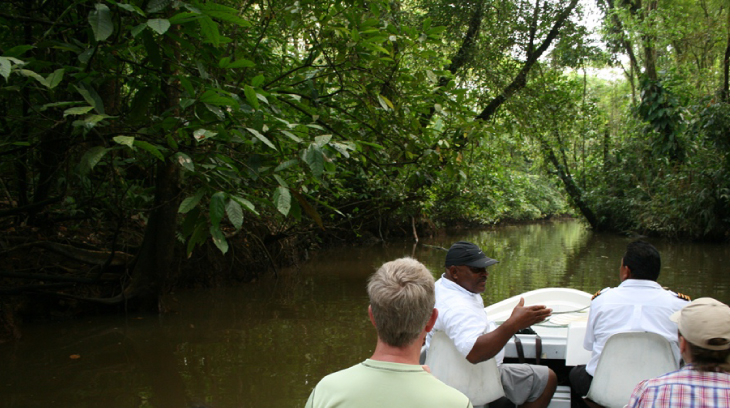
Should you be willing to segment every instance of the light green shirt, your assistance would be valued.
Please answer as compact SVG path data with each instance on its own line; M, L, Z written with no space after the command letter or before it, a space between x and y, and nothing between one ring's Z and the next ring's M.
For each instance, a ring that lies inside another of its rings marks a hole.
M472 404L464 394L446 385L418 365L414 365L379 361L368 359L359 364L324 377L313 390L304 408L370 408L374 407L385 408L426 408L430 407L449 408L472 408Z

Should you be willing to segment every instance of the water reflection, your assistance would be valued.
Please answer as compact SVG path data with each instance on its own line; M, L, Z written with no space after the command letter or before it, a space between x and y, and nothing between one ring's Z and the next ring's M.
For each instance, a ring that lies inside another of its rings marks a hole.
M170 299L177 312L164 316L97 317L71 322L26 326L23 339L18 343L0 345L0 407L180 407L184 406L249 407L303 406L312 386L325 374L349 366L371 356L376 336L367 318L366 279L382 263L408 254L424 262L437 277L442 273L445 252L432 247L449 247L454 240L468 240L479 244L487 254L501 262L490 268L485 303L492 303L534 288L555 286L569 287L591 292L618 284L618 265L629 238L592 233L575 221L527 225L507 226L485 231L469 231L425 239L415 248L411 240L370 247L348 247L319 252L307 263L282 274L278 282L272 279L236 288L177 292ZM712 296L730 304L726 266L730 261L729 246L651 240L663 254L661 284L694 297Z

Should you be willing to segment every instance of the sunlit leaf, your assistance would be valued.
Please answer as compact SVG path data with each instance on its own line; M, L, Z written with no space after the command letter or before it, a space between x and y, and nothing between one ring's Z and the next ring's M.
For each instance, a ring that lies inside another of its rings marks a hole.
M115 136L113 139L115 142L121 145L127 146L134 149L134 145L135 137L129 136Z
M154 30L156 32L161 35L168 31L171 25L171 23L166 19L151 19L147 21L147 26Z
M394 108L392 102L384 96L378 94L378 99L381 106L385 110L394 110Z

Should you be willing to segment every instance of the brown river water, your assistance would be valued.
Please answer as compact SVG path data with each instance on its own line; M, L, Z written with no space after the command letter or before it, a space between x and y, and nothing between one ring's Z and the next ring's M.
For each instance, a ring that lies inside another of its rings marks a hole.
M175 312L163 316L89 317L74 321L26 325L21 340L0 345L0 408L62 407L149 408L197 407L228 408L302 407L315 383L327 373L348 367L370 356L375 345L375 334L367 317L366 279L383 262L407 255L415 257L428 266L437 278L442 273L445 251L415 244L411 238L367 247L344 247L313 253L310 260L296 268L280 272L278 281L270 272L262 281L233 288L177 291L168 299ZM479 244L487 255L501 261L491 268L485 298L486 305L526 291L544 287L570 287L592 293L604 287L617 285L619 262L629 238L592 232L575 220L510 226L421 239L420 243L448 248L453 241L468 240ZM674 290L694 297L711 296L730 304L730 244L703 244L649 239L662 253L663 268L658 282Z

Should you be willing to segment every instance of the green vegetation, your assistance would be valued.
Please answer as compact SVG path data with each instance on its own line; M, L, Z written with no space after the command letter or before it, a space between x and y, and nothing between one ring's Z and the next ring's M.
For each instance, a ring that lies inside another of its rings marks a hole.
M492 223L507 219L529 220L569 213L584 217L593 228L703 239L725 239L730 221L728 70L730 15L724 0L650 2L599 0L605 49L590 43L577 0L447 2L438 0L389 1L291 0L272 1L82 0L10 0L0 14L0 229L21 236L27 248L35 231L45 240L68 241L83 235L86 247L111 252L93 270L95 282L114 265L123 265L124 275L110 291L87 294L106 304L137 299L156 308L158 295L183 279L182 264L195 264L213 249L227 257L215 269L275 263L282 257L296 257L317 241L416 233L458 222ZM625 80L607 83L587 75L588 67L623 66ZM130 253L132 261L116 261L120 253Z

